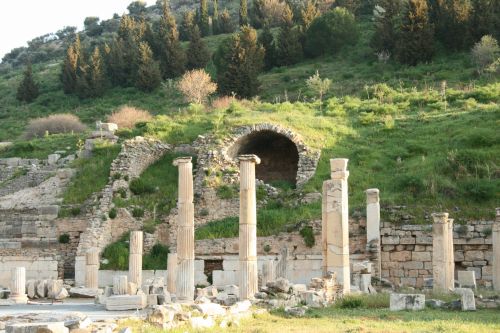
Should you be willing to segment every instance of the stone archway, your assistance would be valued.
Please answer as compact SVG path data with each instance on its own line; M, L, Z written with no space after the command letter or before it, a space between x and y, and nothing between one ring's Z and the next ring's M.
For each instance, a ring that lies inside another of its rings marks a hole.
M261 163L256 166L256 178L268 183L283 181L291 184L296 185L299 158L298 149L294 142L284 135L270 130L263 130L251 133L238 139L228 150L228 155L233 159L240 155L247 154L255 154L261 159Z

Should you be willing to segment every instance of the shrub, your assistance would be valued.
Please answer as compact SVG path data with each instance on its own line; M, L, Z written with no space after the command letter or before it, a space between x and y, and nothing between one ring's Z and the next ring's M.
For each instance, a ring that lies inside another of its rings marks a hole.
M119 128L132 128L138 123L143 122L147 122L153 119L149 112L136 108L132 106L124 105L110 115L107 119L109 122L116 123Z
M138 178L131 181L129 187L132 192L136 195L147 194L154 193L155 191L155 187L151 184L144 181L140 178Z
M129 253L129 249L128 244L124 241L121 241L110 244L103 250L102 258L109 260L107 264L102 264L101 269L126 270L128 270Z
M79 133L85 131L86 127L80 120L77 116L69 114L55 114L47 117L31 120L27 127L25 135L28 140L35 137L42 137L47 134L70 133Z
M424 184L421 178L417 177L418 176L407 175L403 175L399 177L398 177L396 181L397 185L401 190L406 191L410 193L415 196L421 193L424 189Z
M134 207L132 211L132 216L136 218L140 218L144 216L144 209L138 207Z
M111 208L108 214L109 218L113 219L116 218L117 214L117 212L116 208Z
M361 298L352 296L348 296L341 299L338 305L339 308L344 309L352 309L359 308L363 306L363 301Z
M152 270L161 269L165 269L167 265L166 257L168 258L169 251L169 247L158 243L153 246L148 254L144 256L143 265L143 269Z
M212 81L210 76L205 70L201 69L198 69L186 72L182 77L177 86L179 90L184 96L185 100L190 103L200 104L204 103L208 96L214 93L217 89L217 84Z
M66 234L61 234L58 239L59 243L64 244L68 244L70 240L70 238L69 234L68 234L64 233Z
M474 45L471 52L472 58L474 62L478 68L478 72L483 72L485 68L491 65L500 55L500 48L496 39L489 35L486 35L481 38L481 40Z
M222 96L213 100L211 104L213 109L218 109L225 110L229 108L234 99L233 97L227 96Z
M343 46L356 44L359 35L357 25L353 14L352 14L344 8L338 7L317 18L312 22L306 34L305 50L307 55L314 57L329 53L337 53Z
M304 226L300 231L300 235L302 236L307 247L312 248L315 244L315 240L314 233L312 227L308 226Z
M72 216L76 216L80 215L81 212L81 208L79 207L72 207L70 211Z
M462 188L465 195L473 200L477 202L487 201L492 199L498 194L497 189L495 185L491 180L485 179L479 179L477 180L469 181L462 184Z
M222 185L217 188L217 196L222 199L231 199L237 197L238 193L234 187L226 185Z

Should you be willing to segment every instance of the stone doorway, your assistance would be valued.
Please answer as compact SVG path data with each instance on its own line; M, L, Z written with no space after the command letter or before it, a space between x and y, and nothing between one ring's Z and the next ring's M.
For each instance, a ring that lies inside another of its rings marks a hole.
M253 132L238 139L231 147L228 153L233 158L243 154L255 154L261 159L261 163L256 166L256 178L267 183L280 182L286 182L296 186L299 158L299 153L297 147L294 142L284 135L270 130L262 130Z

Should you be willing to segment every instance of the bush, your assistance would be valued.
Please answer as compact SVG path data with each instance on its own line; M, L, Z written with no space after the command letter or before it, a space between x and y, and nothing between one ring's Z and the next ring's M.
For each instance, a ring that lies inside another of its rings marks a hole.
M497 60L500 56L500 48L496 39L489 35L486 35L481 38L481 40L475 44L471 51L473 60L477 67L480 73L489 66Z
M144 209L136 207L134 208L133 208L132 212L132 216L136 218L140 218L144 216Z
M363 306L363 301L361 298L352 296L348 296L341 299L338 305L339 308L344 309L352 309L359 308Z
M353 14L352 14L344 8L338 7L313 20L306 34L305 51L308 56L314 57L329 53L335 53L347 45L353 45L357 42L359 34L357 25Z
M102 264L100 269L124 270L128 270L129 252L129 248L128 244L124 241L121 241L110 244L103 250L102 258L108 260L108 264Z
M229 199L236 198L238 195L238 193L235 187L230 186L226 185L221 185L223 186L218 187L216 192L218 197L222 199Z
M216 98L212 101L211 105L213 109L227 110L231 105L232 101L233 103L234 98L229 96L224 96Z
M70 236L67 234L61 234L58 239L59 243L64 244L68 244L70 240Z
M111 208L108 214L109 218L113 219L116 218L117 214L117 212L116 208Z
M491 180L485 179L479 179L477 180L469 181L462 184L462 188L465 195L473 200L477 202L487 201L492 199L496 196L498 196L497 187Z
M132 192L136 195L147 194L154 193L155 191L155 187L151 184L144 181L140 178L138 178L131 181L129 187Z
M307 247L312 248L315 244L315 240L314 233L312 227L308 226L304 226L300 231L300 235L302 236Z
M119 128L132 128L138 123L143 122L147 122L153 119L150 113L144 110L139 109L132 106L125 105L120 107L117 111L114 112L107 118L108 122L115 123L117 124Z
M190 103L203 104L209 95L213 94L217 89L217 84L212 82L210 75L206 71L202 69L197 69L190 71L186 72L182 77L177 86L179 90L184 96L185 100Z
M153 246L148 254L144 256L143 261L143 269L149 270L166 269L167 265L167 261L166 258L168 258L169 251L169 247L158 243Z
M70 133L79 133L85 131L86 127L80 120L78 117L70 114L55 114L47 117L31 120L27 127L25 135L26 139L31 139L35 137L42 137L47 134Z

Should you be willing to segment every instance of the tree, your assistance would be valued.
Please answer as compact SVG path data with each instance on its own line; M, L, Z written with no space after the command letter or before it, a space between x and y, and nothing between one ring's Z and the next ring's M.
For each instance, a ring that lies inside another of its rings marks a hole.
M251 17L252 25L256 28L261 28L268 24L272 27L281 24L281 20L284 11L287 4L285 1L275 0L254 0L252 9L251 13Z
M219 46L214 61L217 68L217 81L220 94L230 95L233 93L240 97L251 97L257 94L260 83L258 79L258 75L262 70L264 63L264 57L265 51L263 47L257 43L257 34L255 30L248 26L243 26L239 34L235 34L231 37L223 41Z
M193 10L189 10L184 12L182 21L179 30L180 35L179 35L181 40L185 41L190 40L193 29L196 24L195 19L195 13Z
M16 97L19 101L23 101L29 103L33 101L38 97L39 93L39 88L33 77L32 68L31 62L27 62L26 69L23 75L23 78L18 87Z
M221 33L230 33L234 32L234 26L231 20L231 17L229 12L227 9L223 9L225 10L220 14L219 19L220 34Z
M136 85L140 90L148 92L152 91L160 85L161 81L161 75L160 68L158 62L154 61L152 52L150 46L144 42L139 43L139 64L136 82Z
M196 69L198 70L187 71L182 77L178 84L178 89L184 96L187 102L192 103L201 104L205 102L208 96L214 93L217 89L217 84L211 81L210 75L202 69Z
M265 50L264 65L264 70L269 70L275 66L276 62L276 51L275 47L274 36L271 31L269 25L265 25L263 30L259 38L259 42Z
M107 76L112 85L117 86L126 86L128 78L126 71L126 67L125 61L123 56L125 53L123 40L116 38L112 41L110 46L106 45L104 49L105 59L106 64Z
M379 0L373 11L373 19L375 27L375 31L370 42L370 46L377 52L386 52L389 54L394 54L396 42L397 41L399 29L401 25L401 16L402 2L399 0Z
M319 100L320 104L320 112L322 112L322 100L324 95L330 88L331 84L331 80L326 78L325 79L321 79L319 72L320 71L316 71L315 75L314 75L310 77L306 80L306 84L308 88L318 95Z
M305 50L307 56L314 57L326 54L332 54L337 52L346 45L352 45L356 44L359 37L358 28L353 14L341 7L337 7L321 16L314 19L306 33Z
M315 18L317 18L320 14L319 10L317 8L315 3L311 0L307 0L304 6L301 11L301 23L303 31L307 31L307 30Z
M87 81L88 83L88 97L97 97L103 95L106 87L106 83L104 65L103 60L101 56L100 49L96 46L90 58Z
M472 58L474 62L478 68L478 72L481 73L498 59L500 59L500 48L498 44L497 40L490 35L487 35L482 37L480 41L474 45L471 52L472 54Z
M433 40L434 32L433 25L429 22L427 0L409 0L403 18L400 35L396 47L396 56L400 62L413 66L420 62L425 62L431 60L434 53L434 44Z
M219 24L219 19L218 4L218 0L213 0L213 10L212 27L212 31L213 35L216 35L220 33Z
M100 35L103 31L103 27L100 26L99 21L99 17L86 17L84 21L84 25L85 33L89 36L96 36Z
M141 17L146 11L146 5L147 5L145 1L132 1L127 8L131 17L137 18Z
M169 10L167 2L164 1L162 16L160 20L159 43L159 51L161 63L162 78L173 78L181 75L185 71L186 55L180 44L179 35L174 17Z
M210 32L209 20L208 5L208 1L206 0L200 0L199 23L198 21L198 23L202 36L208 36Z
M279 66L288 66L297 63L302 59L303 55L302 45L300 40L300 36L298 32L294 27L293 22L293 14L291 8L287 5L283 13L280 29L276 42L276 64Z
M123 72L120 73L115 73L124 80L119 80L119 84L123 86L131 86L135 84L138 65L139 53L138 45L143 39L144 31L139 23L127 14L121 17L118 33L118 43L111 45L116 46L120 49L120 53L113 52L120 66L115 68Z
M199 27L195 26L188 48L187 57L187 68L189 69L204 68L210 60L210 53L207 46L205 42L201 37Z
M243 26L248 25L248 9L247 0L240 0L239 17L239 22L240 26Z
M494 36L496 32L500 32L500 12L500 2L495 0L472 0L472 7L469 20L469 33L470 43L472 44L480 40L484 36L489 34ZM500 35L497 34L497 38L500 38ZM494 31L496 27L497 31Z
M469 21L472 9L471 0L434 0L432 9L433 11L433 23L436 29L435 34L437 39L449 49L456 50L462 50L469 46L467 35Z
M66 52L66 56L63 65L61 76L60 78L63 85L63 90L65 94L70 94L75 92L76 88L77 76L77 72L81 62L82 51L80 39L79 35L77 33L75 40L68 48Z

